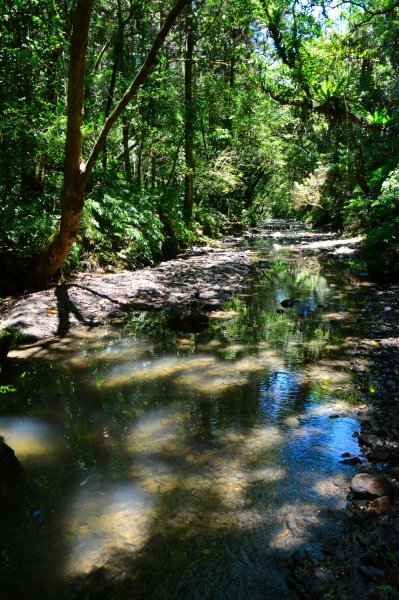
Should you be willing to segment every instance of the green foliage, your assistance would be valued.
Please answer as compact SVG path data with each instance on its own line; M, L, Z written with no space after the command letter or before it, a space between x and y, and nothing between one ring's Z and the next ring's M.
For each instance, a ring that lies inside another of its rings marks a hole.
M399 216L389 221L382 224L371 231L368 235L365 242L364 247L366 257L369 267L374 271L380 274L386 274L399 275Z
M160 255L162 242L164 238L161 221L156 211L154 199L150 195L134 192L121 186L120 188L111 190L98 199L88 199L85 205L78 245L79 252L81 259L90 256L94 264L97 260L100 265L111 264L131 268L151 263Z
M0 385L0 394L12 393L17 391L17 388L12 385L8 384L9 385Z
M395 597L399 597L399 589L390 585L385 584L381 584L376 586L377 589L390 595L391 596Z
M386 268L396 259L394 224L397 217L397 124L399 101L396 67L399 60L397 17L392 11L364 20L364 11L355 5L340 17L347 21L343 28L309 2L295 3L288 0L271 2L232 0L221 8L217 0L195 5L192 24L195 32L193 86L194 213L192 223L183 222L184 180L187 173L185 152L184 57L185 20L172 31L160 57L158 67L112 129L107 140L106 155L100 156L89 182L81 229L64 271L110 265L131 268L173 255L178 249L264 217L297 217L320 224L370 232L366 247L387 257ZM59 220L63 177L70 15L69 3L17 1L0 6L0 82L2 90L0 105L0 251L5 280L30 265ZM144 59L159 24L153 2L127 1L94 5L88 46L83 133L86 159L109 111L123 94ZM368 0L364 8L373 12L375 0Z

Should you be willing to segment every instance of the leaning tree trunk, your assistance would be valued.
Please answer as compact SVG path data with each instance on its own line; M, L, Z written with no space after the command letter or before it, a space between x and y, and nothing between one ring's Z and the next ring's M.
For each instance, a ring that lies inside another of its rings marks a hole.
M120 101L106 120L86 163L82 159L82 134L85 68L85 64L92 0L77 0L73 21L73 30L71 42L71 55L68 88L68 106L64 169L64 181L62 195L61 219L58 228L46 243L39 256L35 274L37 286L44 287L55 272L60 268L68 254L77 236L84 204L85 189L89 177L113 125L122 114L133 97L157 65L157 56L170 30L189 0L178 0L166 18L141 68Z
M89 26L92 6L92 0L78 0L75 9L71 42L71 50L68 91L67 126L65 149L64 170L64 178L62 194L62 211L60 223L56 231L48 240L39 257L36 269L36 284L40 287L46 285L50 276L61 266L77 236L81 215L83 209L86 180L87 180L82 161L82 134L85 72L86 56Z

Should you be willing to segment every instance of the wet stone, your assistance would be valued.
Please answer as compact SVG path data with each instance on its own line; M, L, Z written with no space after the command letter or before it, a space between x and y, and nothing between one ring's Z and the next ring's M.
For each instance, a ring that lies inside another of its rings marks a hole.
M393 503L391 497L389 496L382 496L373 500L370 505L371 507L380 511L384 511L388 510L392 507Z
M350 455L340 460L339 462L343 464L353 465L357 465L362 463L363 462L361 458L356 456L352 456Z
M392 487L385 475L361 473L355 476L350 483L350 487L355 497L366 498L371 498L389 495L392 491Z
M381 448L375 447L377 448L372 448L368 454L368 459L372 461L380 462L384 462L388 460L390 455L390 451L385 448Z
M359 444L365 445L370 447L377 446L383 446L384 444L383 440L377 436L373 434L360 434L358 438Z

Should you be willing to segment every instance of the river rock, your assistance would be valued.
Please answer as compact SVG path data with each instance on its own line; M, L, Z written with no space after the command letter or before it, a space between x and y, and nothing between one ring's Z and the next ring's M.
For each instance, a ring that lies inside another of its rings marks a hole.
M384 443L382 439L377 436L373 434L360 434L358 438L358 442L363 445L370 447L378 446L380 447L384 445Z
M357 465L362 463L362 461L360 457L349 455L340 460L339 462L343 464L353 465Z
M372 461L380 462L384 462L388 460L390 455L390 453L388 449L380 447L374 447L376 448L372 448L368 454L368 459Z
M392 491L391 485L387 478L382 475L374 474L361 473L354 476L350 484L350 488L356 497L365 498L372 498L390 495Z
M390 473L394 479L395 478L398 482L399 480L399 466L395 466L390 469Z
M370 505L371 507L380 511L384 511L388 510L392 507L393 503L391 497L389 496L381 496L371 501Z
M13 449L4 442L4 438L0 435L0 483L4 482L7 488L15 488L20 486L23 480L24 473L23 469L16 456Z

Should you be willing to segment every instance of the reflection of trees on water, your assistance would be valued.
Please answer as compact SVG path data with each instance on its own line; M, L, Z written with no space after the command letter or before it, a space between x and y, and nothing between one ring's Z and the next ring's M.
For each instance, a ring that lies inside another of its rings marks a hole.
M25 580L31 581L35 567L26 557L42 535L41 562L57 548L47 565L62 561L86 529L85 523L72 526L74 541L66 517L90 496L89 506L103 506L104 514L96 517L99 523L111 522L114 492L127 482L142 490L142 506L148 508L143 547L111 551L107 546L107 558L116 561L118 570L127 561L129 573L136 573L126 584L133 599L138 586L153 598L169 593L177 581L184 598L206 597L208 591L215 598L238 585L255 599L272 573L278 593L290 594L275 562L278 545L286 536L283 522L275 516L285 506L277 486L283 489L294 476L284 470L297 446L287 441L292 427L290 419L305 414L310 403L324 402L331 395L328 381L317 382L305 375L304 364L314 363L327 354L326 345L344 343L345 334L340 325L325 320L318 304L342 302L340 294L328 285L329 277L314 258L298 256L294 261L276 261L272 267L261 271L253 294L234 297L227 306L237 316L213 321L209 331L181 339L164 327L164 314L137 314L127 322L127 337L111 331L102 338L95 337L66 362L38 359L19 366L29 374L20 397L16 393L15 412L51 423L62 438L64 448L54 469L39 463L30 466L30 476L38 493L36 502L50 529L59 529L57 536L41 533L39 521L34 521L33 510L17 524L13 520L7 526L29 528L28 541L15 536L26 565ZM298 301L294 308L281 315L275 312L284 296ZM322 535L322 525L311 521L308 528L309 537ZM107 589L107 576L89 581L88 586ZM325 473L316 469L312 476L317 484L323 481ZM303 447L310 454L316 434L312 434ZM205 568L214 582L207 584L200 578ZM236 514L250 511L239 526ZM105 489L115 490L108 503ZM269 558L260 558L260 549L268 552ZM263 520L257 521L256 511L263 511ZM295 548L301 548L302 540L294 540ZM337 279L346 284L344 271ZM273 525L268 510L275 512ZM88 493L76 496L80 488ZM197 595L191 593L197 585Z

